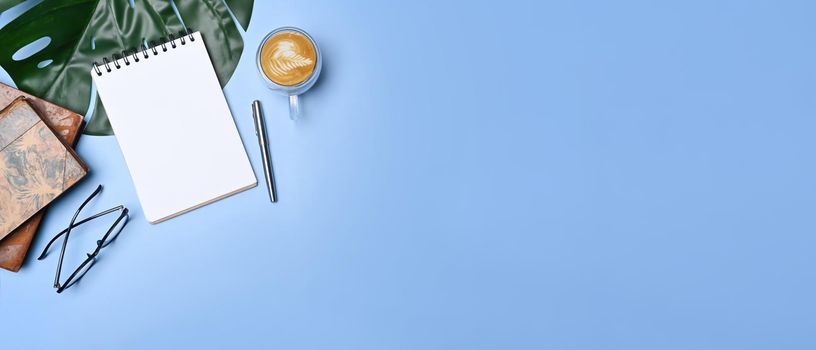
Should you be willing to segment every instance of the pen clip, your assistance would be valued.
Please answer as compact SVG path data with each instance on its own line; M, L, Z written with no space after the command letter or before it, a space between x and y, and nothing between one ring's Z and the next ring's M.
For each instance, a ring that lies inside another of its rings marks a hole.
M260 137L259 132L259 120L258 122L259 114L258 116L259 110L259 101L255 100L252 104L252 113L254 128L256 133L257 134L255 135Z

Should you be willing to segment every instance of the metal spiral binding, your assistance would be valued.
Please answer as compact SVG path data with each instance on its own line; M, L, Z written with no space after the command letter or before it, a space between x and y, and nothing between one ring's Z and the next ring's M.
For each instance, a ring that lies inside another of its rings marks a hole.
M110 61L107 57L102 58L103 62L100 66L97 62L93 63L94 70L98 76L102 76L102 72L100 68L102 65L107 72L113 72L110 63L112 61L115 69L121 69L122 65L117 61L120 59L124 60L125 66L129 66L131 62L128 58L129 55L134 63L140 62L139 52L146 61L150 56L148 52L152 51L153 55L159 55L158 47L162 47L162 52L168 51L167 46L165 46L169 43L172 49L177 48L176 40L178 39L181 45L186 45L185 37L189 38L190 43L196 40L191 32L185 29L185 31L181 32L179 38L177 38L172 34L168 34L169 40L162 40L160 44L156 45L155 41L150 41L150 47L143 43L140 47L130 50L126 49L121 52L121 58L119 54L113 54Z

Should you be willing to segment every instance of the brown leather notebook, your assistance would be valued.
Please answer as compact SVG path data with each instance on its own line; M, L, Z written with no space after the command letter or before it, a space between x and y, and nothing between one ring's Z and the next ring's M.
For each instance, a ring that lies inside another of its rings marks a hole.
M0 108L2 108L21 96L25 96L30 104L35 108L38 113L47 123L60 139L68 145L75 145L83 122L82 116L71 111L11 87L0 83ZM44 214L44 208L26 221L0 241L0 268L15 272L20 270Z

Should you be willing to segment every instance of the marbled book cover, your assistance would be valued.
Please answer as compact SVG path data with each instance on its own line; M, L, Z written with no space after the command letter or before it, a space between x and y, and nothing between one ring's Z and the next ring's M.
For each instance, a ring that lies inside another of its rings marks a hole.
M20 96L24 96L48 125L56 132L57 136L69 146L73 146L78 138L83 122L83 117L72 111L7 85L0 83L0 109L10 104ZM19 271L25 262L25 258L42 220L46 209L42 209L0 241L0 268L15 272Z
M42 119L24 97L20 97L0 112L0 239L6 236L86 175L87 168L71 149L64 144Z

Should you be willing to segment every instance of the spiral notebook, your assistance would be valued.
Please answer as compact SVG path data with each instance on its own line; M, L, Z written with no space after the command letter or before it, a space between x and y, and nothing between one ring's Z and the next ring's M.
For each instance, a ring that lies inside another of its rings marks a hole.
M123 56L107 58L92 67L90 72L107 113L130 174L145 217L151 223L157 223L255 186L257 182L200 33L196 32L149 48L125 51Z

